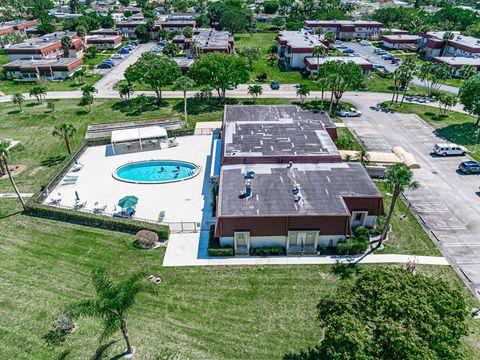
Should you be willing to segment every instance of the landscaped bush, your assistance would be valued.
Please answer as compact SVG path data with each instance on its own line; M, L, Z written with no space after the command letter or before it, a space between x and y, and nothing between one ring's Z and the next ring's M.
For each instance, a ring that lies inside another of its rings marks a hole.
M379 226L378 226L374 228L370 228L368 229L369 231L370 236L372 236L372 237L381 235L383 228L382 228Z
M219 242L219 238L214 236L215 227L216 226L212 225L209 230L208 254L208 256L235 256L234 249L232 246L221 247Z
M356 227L354 230L355 237L356 237L362 240L367 241L369 240L370 233L368 228L361 226Z
M338 243L337 244L336 251L338 255L355 255L364 253L369 247L369 243L367 241L357 238L350 238L346 240Z
M167 134L169 138L176 137L187 136L194 135L194 129L175 129L171 130L167 130Z
M276 246L272 246L270 247L262 247L252 248L251 251L251 255L260 256L271 256L284 255L286 250L284 247Z
M327 251L327 247L322 245L317 245L317 252L319 252L321 254L325 254Z
M136 239L138 243L139 246L143 248L153 248L159 239L158 235L154 232L147 230L140 230L140 231L136 233Z
M71 210L37 204L33 200L27 203L24 212L28 215L51 219L100 228L134 234L141 230L149 230L154 232L158 235L160 239L165 240L169 239L169 227L165 225L159 225L151 223L128 219L123 219L110 217Z

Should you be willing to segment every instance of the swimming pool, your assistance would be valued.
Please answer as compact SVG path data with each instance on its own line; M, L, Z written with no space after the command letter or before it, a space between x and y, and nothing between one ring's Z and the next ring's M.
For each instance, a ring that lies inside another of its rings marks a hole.
M166 183L189 179L195 176L199 173L199 167L195 164L182 161L164 160L150 160L126 164L120 167L113 173L113 177L118 180L128 182L142 184L153 184Z

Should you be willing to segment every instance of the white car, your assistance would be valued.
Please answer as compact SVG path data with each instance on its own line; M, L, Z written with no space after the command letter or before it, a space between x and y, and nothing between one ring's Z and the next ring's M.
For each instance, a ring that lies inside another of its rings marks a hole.
M111 58L116 60L123 59L124 59L124 55L120 54L114 54Z
M352 108L351 108L347 110L342 110L339 112L339 116L342 117L360 117L362 114L362 112L356 109Z
M361 42L360 40L360 45L363 46L370 46L371 44L370 42L363 40Z
M433 152L436 154L444 157L448 155L461 155L461 156L465 155L468 151L469 150L464 147L453 143L439 143L434 145Z

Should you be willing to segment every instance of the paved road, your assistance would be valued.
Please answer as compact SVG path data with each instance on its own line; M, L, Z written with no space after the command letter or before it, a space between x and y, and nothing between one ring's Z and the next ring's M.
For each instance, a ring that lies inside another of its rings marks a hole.
M466 176L456 172L459 163L468 157L449 157L445 158L433 156L431 152L434 144L442 141L435 133L433 128L415 115L407 114L388 114L372 111L368 108L372 102L364 99L358 101L353 98L349 100L360 108L364 115L359 118L345 118L346 125L356 133L368 150L389 150L392 146L399 145L414 155L421 168L415 171L415 177L421 186L418 190L405 192L406 201L411 203L412 209L419 217L423 226L453 267L480 300L480 194L479 190L480 176L474 175Z
M391 60L383 60L382 55L378 55L373 52L374 48L373 46L362 46L358 43L354 42L349 42L344 44L356 52L360 54L372 63L375 64L383 65L387 71L392 72L397 68L397 65L391 64ZM454 93L458 93L459 89L457 87L446 85L442 85L440 89L446 91ZM416 77L415 77L412 82L417 85L425 87L425 85L423 81Z
M113 86L119 81L125 79L124 74L126 68L137 61L141 54L152 49L156 45L153 43L149 43L145 44L141 44L134 49L124 60L119 61L117 65L108 71L95 85L100 94L113 92Z

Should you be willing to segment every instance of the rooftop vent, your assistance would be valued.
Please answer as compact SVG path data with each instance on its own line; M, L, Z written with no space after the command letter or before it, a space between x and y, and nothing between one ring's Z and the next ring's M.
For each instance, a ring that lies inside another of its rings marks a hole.
M251 183L251 179L247 179L245 182L245 191L238 197L241 199L247 199L251 197L252 195Z
M301 189L299 184L298 183L294 183L292 191L294 198L294 202L298 204L301 204L303 201L301 193Z

